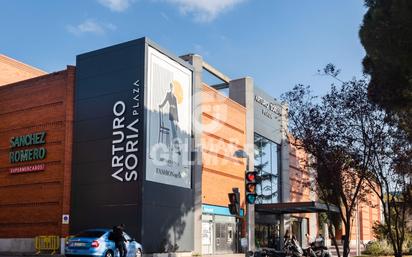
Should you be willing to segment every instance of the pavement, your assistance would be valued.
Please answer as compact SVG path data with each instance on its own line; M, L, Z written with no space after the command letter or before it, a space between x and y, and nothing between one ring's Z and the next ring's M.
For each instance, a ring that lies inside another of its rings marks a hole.
M0 257L64 257L64 255L58 254L50 255L52 254L40 254L36 255L35 253L24 253L6 252L0 252ZM244 254L222 254L218 255L203 255L203 257L243 257L246 255ZM198 257L202 257L202 255L197 255Z
M336 250L335 246L333 245L331 246L328 247L328 248L332 255L332 257L336 257L338 256ZM356 248L354 247L350 247L350 252L349 256L357 256L356 253ZM343 256L343 247L342 245L338 245L339 251L340 252L340 256ZM364 250L363 246L362 248L361 246L361 253ZM359 254L361 255L363 254Z
M12 252L0 252L0 257L52 257L50 256L57 257L64 257L64 255L56 254L53 255L49 254L37 254L37 255L34 253L24 253L18 252L20 253Z

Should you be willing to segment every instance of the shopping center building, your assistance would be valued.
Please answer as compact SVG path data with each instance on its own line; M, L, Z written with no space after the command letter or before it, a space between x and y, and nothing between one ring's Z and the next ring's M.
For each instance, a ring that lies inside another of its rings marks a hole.
M232 79L205 61L200 55L192 54L176 57L145 37L136 40L78 55L75 66L69 66L63 71L47 74L29 66L18 66L15 60L0 61L0 79L5 78L0 90L0 251L34 251L33 238L40 235L56 235L62 238L86 228L107 227L122 223L126 224L126 230L143 245L145 253L159 253L172 252L212 254L241 252L240 238L245 236L245 170L256 170L263 179L257 188L258 197L255 205L248 209L254 215L250 222L254 232L249 235L250 242L257 247L281 248L281 236L289 229L302 243L305 239L304 234L316 235L319 229L317 213L326 210L309 187L311 173L303 164L307 154L289 144L287 126L287 107L256 86L250 77ZM374 221L380 220L379 209L366 206L360 210L361 241L372 240L371 228ZM241 197L241 218L230 215L228 193L238 187ZM206 73L221 81L212 85L205 84ZM237 158L234 153L242 149L248 158ZM12 79L13 74L29 74Z

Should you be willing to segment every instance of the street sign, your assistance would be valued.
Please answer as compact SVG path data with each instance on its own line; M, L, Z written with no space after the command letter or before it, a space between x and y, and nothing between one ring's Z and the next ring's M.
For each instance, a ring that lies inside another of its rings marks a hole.
M69 214L63 214L62 217L62 224L69 224L70 218Z

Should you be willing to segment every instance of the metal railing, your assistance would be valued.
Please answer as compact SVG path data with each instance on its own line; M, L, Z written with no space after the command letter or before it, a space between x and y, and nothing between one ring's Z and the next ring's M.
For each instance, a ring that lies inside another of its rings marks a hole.
M59 250L60 246L60 237L58 236L38 236L36 237L35 238L35 244L36 254L39 254L43 252L49 252L52 254L54 254Z

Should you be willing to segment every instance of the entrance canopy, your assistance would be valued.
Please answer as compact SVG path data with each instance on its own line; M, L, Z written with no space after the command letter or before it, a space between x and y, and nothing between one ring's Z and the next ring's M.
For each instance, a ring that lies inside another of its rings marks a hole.
M276 214L280 214L303 213L310 213L327 212L328 208L326 204L314 201L308 202L288 202L284 203L266 204L255 204L255 211ZM329 211L334 212L340 212L337 206L329 204Z

